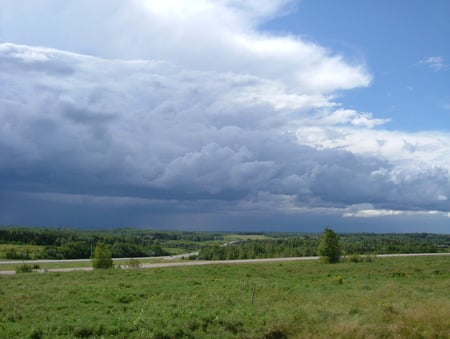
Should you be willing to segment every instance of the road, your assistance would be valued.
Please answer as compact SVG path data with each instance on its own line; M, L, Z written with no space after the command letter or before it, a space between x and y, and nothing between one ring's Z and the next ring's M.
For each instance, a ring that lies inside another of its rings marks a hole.
M170 262L171 259L180 259L191 255L195 255L197 253L190 253L188 254L166 257L156 257L160 259L167 259L167 262L153 263L147 263L141 264L141 268L158 268L184 266L216 265L245 264L280 262L298 261L317 260L320 258L316 256L310 257L299 257L277 258L253 259L231 260L217 260L213 261L195 260L191 260L179 262ZM0 261L0 264L21 264L25 262L26 264L52 263L56 262L60 263L83 262L90 261L90 259L74 259L70 260L42 260L20 261ZM450 256L450 253L419 253L415 254L380 254L375 256L379 258L398 257L429 256ZM91 271L93 267L75 267L73 268L60 268L40 270L36 270L36 272L58 272L81 271ZM0 274L15 274L15 271L2 271L0 265ZM115 258L115 260L127 260L130 258ZM155 259L155 257L144 258L147 259ZM126 267L122 267L122 269L129 269ZM139 259L145 259L143 258L136 258Z
M58 259L42 259L40 260L16 260L0 261L0 265L5 264L24 264L22 263L31 264L58 263L63 263L90 262L92 259L62 259L64 260ZM177 255L167 256L155 257L151 257L129 258L114 258L115 261L127 261L131 259L148 260L162 259L163 260L177 260L186 258L192 256L198 255L199 252L193 252Z

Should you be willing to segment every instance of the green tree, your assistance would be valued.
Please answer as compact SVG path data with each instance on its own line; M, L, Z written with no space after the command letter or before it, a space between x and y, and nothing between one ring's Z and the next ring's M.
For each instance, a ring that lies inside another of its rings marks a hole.
M323 262L328 263L336 263L339 261L341 253L341 249L339 241L339 236L330 228L326 227L323 234L320 244L318 248L318 252Z
M113 268L112 252L104 243L100 242L97 244L95 249L93 261L93 265L94 269L104 269Z

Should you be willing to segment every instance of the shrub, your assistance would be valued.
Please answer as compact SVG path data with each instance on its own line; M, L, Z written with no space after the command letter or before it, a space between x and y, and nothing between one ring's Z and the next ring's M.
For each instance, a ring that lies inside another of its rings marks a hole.
M361 255L357 254L352 254L352 255L348 257L348 259L350 262L357 263L363 262L363 258L364 259Z
M346 260L350 262L356 263L369 262L373 262L375 259L375 255L367 255L353 254L346 257Z
M112 253L110 249L103 243L99 242L96 246L94 254L93 263L94 270L95 269L105 269L112 268L113 266Z
M29 273L33 271L33 266L27 264L23 264L21 265L16 267L16 273Z
M6 252L6 259L21 259L25 260L30 259L29 253L28 249L21 251L16 250L16 248L9 248Z

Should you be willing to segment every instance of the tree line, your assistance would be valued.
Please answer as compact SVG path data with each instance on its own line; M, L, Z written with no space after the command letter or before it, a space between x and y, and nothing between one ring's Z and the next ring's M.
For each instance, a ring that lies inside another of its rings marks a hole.
M214 245L201 248L199 254L199 259L208 260L224 260L290 257L315 256L319 256L319 246L322 234L298 235L292 238L278 239L252 240L245 240L222 246ZM432 234L423 233L417 234L372 234L363 233L359 234L339 234L341 250L344 255L385 254L412 253L426 253L449 252L450 246L450 235Z
M224 236L216 233L200 232L171 232L148 230L124 229L102 230L88 230L49 228L15 227L0 227L0 244L40 246L39 250L24 248L18 249L14 245L7 249L5 255L6 259L85 259L93 257L95 248L98 243L104 243L110 250L113 258L132 257L164 256L172 254L163 249L163 244L170 241L177 243L177 245L192 248L191 242L216 240Z
M265 235L268 239L262 240L247 240L225 245L210 245L210 243L224 243L227 233L145 230L125 228L106 230L90 230L51 228L19 227L0 227L0 244L23 245L19 246L3 247L4 255L7 259L61 259L92 258L97 244L102 242L111 252L113 258L126 257L133 257L162 256L171 254L165 248L178 248L178 253L182 251L189 252L200 249L199 258L209 260L244 259L278 257L317 256L320 242L322 235L313 233L240 233L240 237L259 235ZM339 234L341 250L344 255L360 254L448 252L450 248L450 235L422 233L404 234L388 234L354 233L352 234Z

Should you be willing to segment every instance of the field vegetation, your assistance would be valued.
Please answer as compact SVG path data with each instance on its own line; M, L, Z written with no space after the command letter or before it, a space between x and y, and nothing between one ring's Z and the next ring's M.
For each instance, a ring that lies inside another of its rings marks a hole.
M0 338L83 338L90 337L149 338L202 338L213 337L236 338L316 338L345 337L386 338L390 337L413 338L447 338L450 334L450 297L450 256L434 256L429 257L387 258L365 261L345 261L335 265L329 265L316 261L237 265L218 265L126 270L116 269L85 272L16 274L12 276L0 276Z

